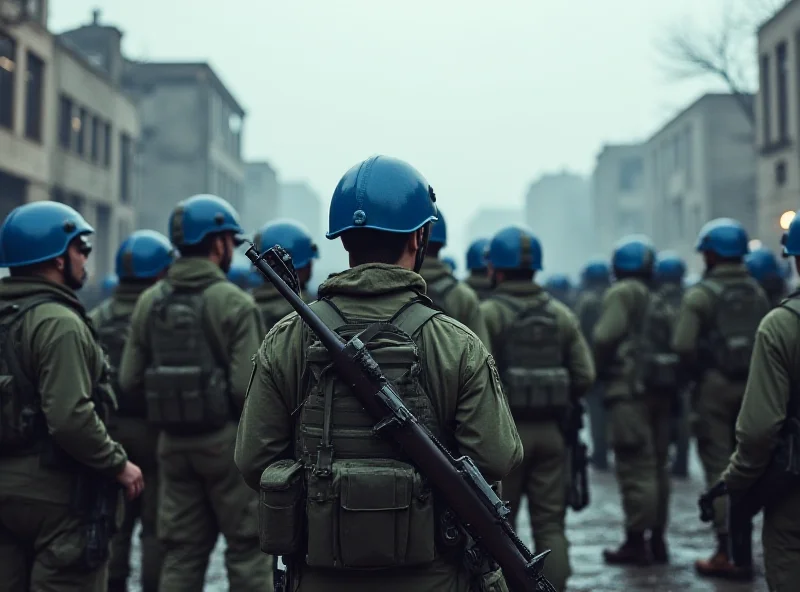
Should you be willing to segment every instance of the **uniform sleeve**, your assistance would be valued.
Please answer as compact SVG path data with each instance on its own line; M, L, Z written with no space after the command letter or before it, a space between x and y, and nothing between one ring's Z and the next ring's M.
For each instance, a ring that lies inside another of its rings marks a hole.
M791 312L777 309L765 318L757 332L745 394L736 425L736 449L722 478L732 491L743 490L751 486L760 478L767 466L778 440L778 434L786 418L790 392L790 378L789 369L794 361L790 359L794 353L780 337L781 333L787 333L787 327L796 334L798 323Z
M87 360L87 349L95 344L86 344L87 336L73 319L60 319L42 328L34 334L33 349L38 352L39 388L43 411L49 432L54 441L68 454L83 464L114 477L120 473L128 458L122 447L110 438L103 423L97 414L92 400L93 380ZM69 323L75 327L64 327Z
M287 334L285 325L280 325L270 332L252 362L252 380L246 395L238 429L234 458L237 466L248 486L257 491L259 487L261 474L266 468L278 460L292 457L292 430L293 420L290 407L282 393L296 393L297 386L288 383L286 376L273 361L286 359Z
M567 311L563 321L564 325L565 345L565 355L566 365L570 374L571 389L573 396L580 397L595 383L596 373L591 350L580 328L578 318L572 313Z
M692 362L697 355L698 343L704 312L706 298L701 288L692 288L685 295L682 301L680 310L674 326L672 340L672 349L686 361Z
M118 375L119 388L129 397L144 396L144 377L149 358L148 347L146 341L146 321L149 309L149 301L146 294L137 301L131 316L129 336L122 353Z
M238 409L243 407L252 370L252 357L258 350L262 336L261 319L255 304L249 296L241 294L248 297L243 299L237 305L228 307L228 315L225 323L228 329L225 333L227 340L227 351L229 355L229 375L231 395Z
M455 413L455 438L461 453L470 457L488 481L501 480L522 462L523 448L502 388L499 374L494 359L480 342L471 340L464 354L462 377Z
M597 323L594 328L592 338L594 358L597 365L601 365L613 356L619 343L624 339L628 332L628 311L621 290L612 287L605 295L601 313Z

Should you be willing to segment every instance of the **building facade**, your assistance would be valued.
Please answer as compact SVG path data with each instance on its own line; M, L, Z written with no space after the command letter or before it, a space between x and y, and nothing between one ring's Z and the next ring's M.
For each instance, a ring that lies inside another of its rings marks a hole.
M792 0L758 29L759 89L755 103L755 142L758 153L757 170L758 237L766 246L778 250L781 236L792 217L790 213L800 209L800 98L800 0Z
M267 161L245 163L245 176L243 202L241 210L242 219L246 232L253 232L269 221L278 217L280 208L279 199L279 184L276 172Z
M755 185L756 160L752 140L752 127L739 98L729 94L707 94L696 100L655 133L644 145L645 171L645 189L651 209L650 214L653 239L659 248L675 250L685 258L693 271L700 271L702 264L695 252L697 234L704 223L717 217L732 217L743 223L751 235L757 232Z

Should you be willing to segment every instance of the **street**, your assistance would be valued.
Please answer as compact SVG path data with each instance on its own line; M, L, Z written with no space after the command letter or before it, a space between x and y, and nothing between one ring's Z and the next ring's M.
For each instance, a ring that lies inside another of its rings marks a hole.
M687 480L674 480L669 535L671 562L669 566L655 566L648 568L626 568L606 566L602 560L602 548L619 545L622 535L620 501L613 473L591 473L592 502L589 508L579 513L571 512L568 517L568 537L571 543L570 553L573 572L568 588L569 592L651 591L656 592L766 592L761 556L760 533L761 523L759 517L754 528L754 553L758 575L754 583L749 584L703 579L695 574L693 564L695 559L709 555L713 551L714 538L709 527L698 521L697 496L704 487L699 464L695 456L691 466L691 477ZM224 543L220 541L213 555L206 579L205 592L221 592L227 590L223 556ZM530 544L531 539L530 527L523 509L520 533L523 539ZM131 590L138 590L138 569L134 560Z

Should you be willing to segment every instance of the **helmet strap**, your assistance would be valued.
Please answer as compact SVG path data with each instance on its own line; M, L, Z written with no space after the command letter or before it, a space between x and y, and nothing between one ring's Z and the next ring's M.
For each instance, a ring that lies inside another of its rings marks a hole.
M414 269L415 273L419 273L423 263L428 245L430 234L431 223L429 222L422 227L422 239L420 247L416 253Z

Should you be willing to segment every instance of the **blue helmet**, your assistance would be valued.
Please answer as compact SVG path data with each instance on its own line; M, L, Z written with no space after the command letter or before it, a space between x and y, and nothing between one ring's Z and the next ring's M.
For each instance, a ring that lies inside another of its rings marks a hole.
M236 210L225 199L209 194L200 194L188 198L178 203L173 210L169 218L169 236L172 243L178 247L198 244L207 236L213 233L232 232L238 235L243 233Z
M243 261L240 257L235 257L231 264L227 273L227 279L244 290L249 289L252 280L249 260Z
M607 282L610 278L610 269L608 263L603 259L598 258L589 261L584 267L581 273L581 277L584 282Z
M499 231L492 239L489 245L487 259L494 269L530 269L537 271L542 270L542 252L540 243L530 230L517 226L510 226Z
M438 211L438 220L433 223L430 234L429 243L436 244L446 245L447 241L447 228L445 219L440 209Z
M427 181L417 170L401 160L384 156L373 156L349 169L340 180L333 194L329 212L329 230L325 237L335 239L345 231L352 229L365 228L398 233L411 233L421 228L426 224L438 220L434 193Z
M742 257L748 253L749 249L748 245L749 239L746 231L739 221L729 218L717 218L706 223L700 230L696 250L700 252L713 252L721 257L730 258Z
M169 240L162 234L152 230L138 230L133 233L121 244L116 256L116 276L121 279L141 279L154 278L167 269L174 259L174 249Z
M442 262L444 263L450 268L451 272L455 272L457 267L456 262L453 257L447 256L441 258Z
M800 215L800 211L798 211L789 226L788 230L783 235L781 241L784 256L800 256Z
M482 238L472 242L469 247L467 253L467 270L480 270L485 269L487 265L486 260L486 256L490 241L487 239Z
M559 292L568 292L572 287L571 281L567 275L563 274L553 274L544 282L544 286L548 291Z
M686 265L682 258L674 251L663 251L658 254L656 262L655 273L657 280L681 282L686 274Z
M623 238L616 244L612 257L612 266L615 272L627 272L631 273L642 272L646 273L652 271L655 260L656 252L651 240L645 235L637 234L639 235L630 235Z
M269 223L262 227L255 237L255 245L258 251L270 248L277 244L289 252L296 268L306 267L312 260L318 258L318 251L317 247L308 231L302 225L290 220L277 220Z
M101 285L101 290L104 297L108 297L112 294L114 290L119 284L119 279L117 275L113 274L107 274L103 279Z
M0 227L0 266L9 268L26 266L44 262L63 255L72 240L81 235L93 233L95 231L76 210L62 203L51 201L37 201L18 206L11 211Z
M784 272L779 264L777 257L767 247L762 247L750 253L745 257L745 263L749 271L753 278L760 282L773 278L784 278Z

